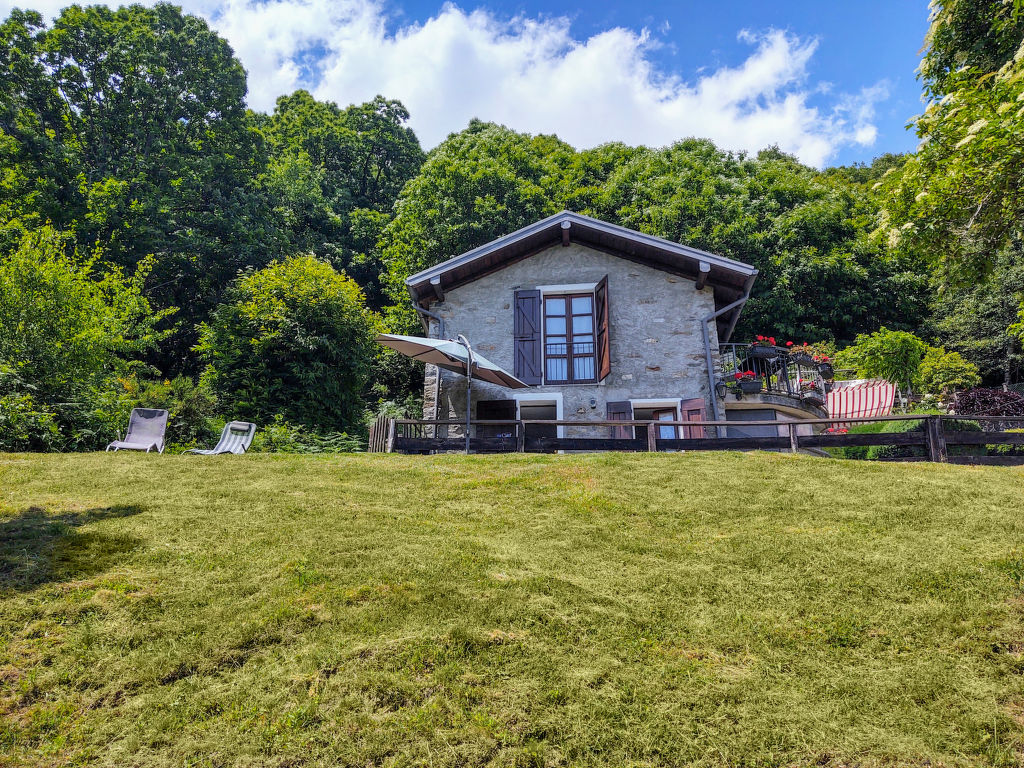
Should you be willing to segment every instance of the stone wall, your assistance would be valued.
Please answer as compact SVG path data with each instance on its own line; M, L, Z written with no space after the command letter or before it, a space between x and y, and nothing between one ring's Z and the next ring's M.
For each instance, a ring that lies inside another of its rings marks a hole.
M516 393L562 393L563 418L582 421L606 419L606 403L619 400L704 398L709 420L712 413L701 322L715 308L711 287L696 291L694 282L574 243L566 247L557 245L446 293L445 301L432 305L430 309L445 318L445 334L449 339L464 333L476 351L512 373L514 369L513 311L514 291L550 285L593 283L608 275L609 329L611 373L603 382L593 384L549 385L514 391L474 380L473 403L486 399L512 399ZM434 377L438 370L428 366L424 386L424 418L465 419L466 379L451 372L441 371L441 390L436 412L434 404ZM709 324L712 349L717 356L717 331L714 323ZM430 320L429 336L438 337L437 321ZM460 428L449 429L449 436L461 435ZM566 436L584 433L567 429Z

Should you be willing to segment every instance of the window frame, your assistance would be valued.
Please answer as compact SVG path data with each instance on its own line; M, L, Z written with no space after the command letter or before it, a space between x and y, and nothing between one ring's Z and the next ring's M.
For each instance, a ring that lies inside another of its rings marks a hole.
M541 297L542 359L543 380L545 385L561 385L594 384L600 383L598 365L596 301L595 293L593 289L568 292L543 292ZM590 302L590 333L580 336L591 336L592 353L577 355L573 353L573 318L586 316L582 314L573 314L571 301L575 298L587 298ZM565 300L565 314L551 316L565 318L565 334L556 334L565 337L566 354L548 354L548 300ZM592 363L593 377L586 379L574 379L575 368L574 361L578 359L591 358ZM551 359L565 360L567 379L551 379L548 375L548 361Z

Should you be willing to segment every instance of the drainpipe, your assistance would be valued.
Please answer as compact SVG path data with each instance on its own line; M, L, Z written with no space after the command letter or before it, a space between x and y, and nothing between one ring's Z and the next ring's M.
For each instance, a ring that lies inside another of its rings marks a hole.
M439 339L445 339L445 329L443 317L420 306L415 299L411 299L411 303L415 311L424 316L438 320ZM435 376L434 399L434 419L438 419L438 413L440 393L441 369L438 368ZM435 437L437 436L435 425ZM429 331L429 322L428 324L428 333Z
M735 313L726 332L726 339L730 337L743 307L749 298L752 286L757 273L756 272L747 279L744 288L744 293L741 298L703 318L701 325L703 337L713 416L715 421L723 420L719 406L716 385L716 377L713 364L709 329L709 324L729 312L735 310Z

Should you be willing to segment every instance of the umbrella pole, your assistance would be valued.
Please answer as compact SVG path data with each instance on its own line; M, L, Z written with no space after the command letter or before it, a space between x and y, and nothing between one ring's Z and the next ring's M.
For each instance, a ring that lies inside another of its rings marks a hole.
M463 334L459 334L458 341L467 349L467 393L466 416L465 445L465 452L468 456L470 452L471 405L472 379L473 358L470 344Z

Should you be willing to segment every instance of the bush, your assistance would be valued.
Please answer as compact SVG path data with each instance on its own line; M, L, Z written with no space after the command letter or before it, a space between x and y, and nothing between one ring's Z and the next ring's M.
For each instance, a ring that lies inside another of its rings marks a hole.
M60 441L60 431L53 413L39 406L35 401L30 391L31 387L25 385L11 368L0 364L0 451L53 451Z
M884 326L879 331L869 334L859 334L853 345L837 353L834 367L855 369L857 378L881 378L900 386L916 389L920 383L920 365L929 345L909 332L887 330Z
M927 449L921 445L891 445L887 446L870 446L865 457L871 460L922 457L928 456ZM926 421L922 419L909 419L905 420L881 422L885 425L879 432L886 433L924 432L926 428ZM948 431L963 431L982 432L980 424L974 421L956 419L943 421L943 428ZM948 455L986 455L984 446L969 446L948 446Z
M948 352L940 347L929 347L920 365L920 372L922 391L934 395L949 395L955 392L977 386L981 380L977 366L967 361L957 352Z
M363 442L342 432L320 434L308 431L301 427L287 422L278 414L269 424L259 429L249 450L256 453L334 453L357 452L363 450Z
M955 412L960 415L979 416L999 416L1024 418L1024 396L1020 393L993 388L974 388L956 394L954 402Z
M235 418L266 424L279 414L288 423L308 426L319 432L360 431L365 408L364 395L376 349L373 339L380 319L365 307L363 294L355 282L314 257L294 257L241 277L228 291L227 300L215 310L210 322L202 325L198 350L208 366L202 378L217 396L221 409Z
M988 455L1001 456L1020 456L1024 455L1024 445L1000 444L991 444L986 446ZM1005 430L1011 433L1024 433L1024 429L1019 428Z

